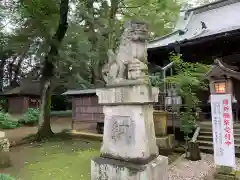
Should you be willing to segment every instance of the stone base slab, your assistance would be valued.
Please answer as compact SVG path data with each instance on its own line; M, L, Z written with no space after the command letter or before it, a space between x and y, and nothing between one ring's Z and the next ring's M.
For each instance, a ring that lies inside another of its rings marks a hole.
M158 88L149 86L150 85L128 85L130 86L120 87L111 87L99 89L96 90L97 97L98 95L99 104L111 105L114 104L114 105L121 104L139 104L157 102L158 100L158 95L159 91Z
M232 167L224 166L217 166L216 169L216 173L214 174L214 178L217 180L238 180L239 178L239 177L238 173L234 171Z
M4 131L0 131L0 138L5 138L5 132Z
M147 164L145 165L141 165L133 164L129 162L122 161L111 159L100 157L96 158L91 161L91 180L168 180L168 158L164 156L158 156L157 158L151 161Z
M154 110L153 115L155 130L156 137L157 136L166 136L167 134L167 130L168 124L167 126L168 118L168 113L164 111L160 111Z
M226 174L216 173L214 176L215 180L237 180L235 176L235 175L230 174Z
M174 137L174 135L170 134L172 135L169 135L161 137L156 137L156 141L157 145L160 149L172 149L174 146L174 140L175 142Z

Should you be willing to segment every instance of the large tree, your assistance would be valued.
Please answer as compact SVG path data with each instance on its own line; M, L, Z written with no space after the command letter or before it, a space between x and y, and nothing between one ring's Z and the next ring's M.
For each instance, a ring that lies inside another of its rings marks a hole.
M8 0L7 6L0 4L4 6L4 11L0 11L0 23L3 30L5 26L2 14L8 14L11 24L16 24L16 26L11 28L10 34L4 31L3 36L6 38L1 38L4 49L0 52L1 61L4 65L3 69L9 70L3 73L11 84L16 84L20 79L31 75L32 77L41 79L42 91L42 101L38 137L40 139L46 135L51 135L50 120L49 115L51 100L51 93L55 87L62 86L65 88L87 88L95 86L102 80L101 73L101 68L108 58L106 53L108 49L116 49L118 45L120 35L122 31L123 21L134 18L143 19L149 23L153 37L165 34L170 31L178 13L179 9L179 5L173 0L169 1L165 0L161 1L147 0L148 4L142 0L138 1L130 0L68 0L61 0L60 7L56 0L22 0L17 3L12 0ZM0 65L0 77L1 75L1 63Z
M59 22L58 27L55 33L51 39L49 43L49 51L46 55L44 60L43 65L41 76L41 104L40 108L39 125L37 136L38 140L52 135L52 132L50 124L50 116L51 98L52 90L51 86L54 75L55 66L58 61L58 55L59 47L61 44L67 31L68 26L67 17L68 19L69 4L69 0L61 0L59 14Z

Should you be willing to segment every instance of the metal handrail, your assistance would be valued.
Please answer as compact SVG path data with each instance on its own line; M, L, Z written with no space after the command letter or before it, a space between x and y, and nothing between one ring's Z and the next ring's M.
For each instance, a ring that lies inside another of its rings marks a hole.
M191 142L196 142L199 135L200 129L200 127L198 125L191 140Z

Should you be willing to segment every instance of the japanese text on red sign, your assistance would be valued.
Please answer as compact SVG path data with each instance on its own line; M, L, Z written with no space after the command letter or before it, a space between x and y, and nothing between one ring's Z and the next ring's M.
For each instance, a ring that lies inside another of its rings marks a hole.
M225 132L224 130L225 136L225 144L229 146L230 145L233 143L231 141L232 137L231 139L232 134L230 126L230 120L229 107L229 103L228 99L224 99L223 102L224 111L223 115L224 121L225 130L224 128Z

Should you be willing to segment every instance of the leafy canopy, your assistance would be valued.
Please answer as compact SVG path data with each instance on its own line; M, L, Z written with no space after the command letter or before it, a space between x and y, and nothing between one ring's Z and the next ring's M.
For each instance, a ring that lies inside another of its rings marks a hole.
M170 77L167 78L167 81L171 83L175 86L177 91L182 98L183 100L183 106L182 110L179 114L179 115L181 122L181 129L185 134L187 138L190 132L191 133L196 124L196 120L200 119L199 118L199 114L201 110L199 106L201 102L198 97L197 94L200 90L206 90L207 88L206 73L210 70L210 66L203 64L197 62L197 63L186 62L182 60L181 55L170 54L170 60L174 62L174 69L176 72L174 76Z

